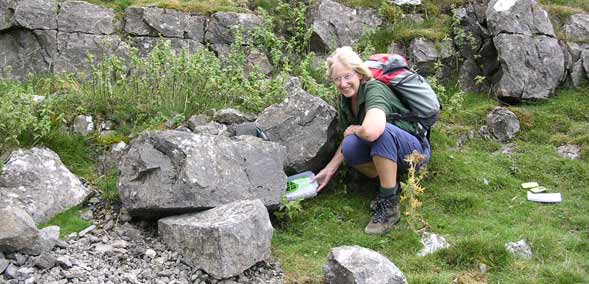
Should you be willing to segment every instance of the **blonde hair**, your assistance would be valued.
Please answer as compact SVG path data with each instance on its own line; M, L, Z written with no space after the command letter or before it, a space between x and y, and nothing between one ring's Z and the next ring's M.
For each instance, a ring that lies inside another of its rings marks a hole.
M333 71L332 69L333 65L336 61L348 68L350 68L358 74L359 74L362 81L367 81L373 78L373 77L370 71L358 54L354 52L352 48L348 46L344 46L336 49L326 60L327 70L326 74L329 80L332 80L332 75Z

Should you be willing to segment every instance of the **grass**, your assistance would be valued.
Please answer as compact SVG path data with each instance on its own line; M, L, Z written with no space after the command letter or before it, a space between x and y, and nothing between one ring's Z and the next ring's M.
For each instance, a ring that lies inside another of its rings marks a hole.
M426 257L415 256L422 247L417 236L403 220L395 230L384 236L367 236L362 231L369 219L368 205L373 193L351 191L343 183L334 184L316 198L302 202L303 212L289 222L278 226L273 241L274 255L282 264L287 276L287 283L321 283L323 266L331 248L343 245L358 245L379 251L396 264L406 275L410 283L449 283L458 275L477 271L480 264L489 266L488 283L585 283L589 277L589 216L585 210L589 205L588 181L589 169L587 150L589 143L580 139L584 152L584 160L576 161L560 158L555 151L557 145L547 142L557 130L568 142L586 134L578 129L586 129L588 97L581 95L588 90L576 91L561 91L558 96L543 104L525 105L510 108L522 119L522 130L515 141L516 151L511 156L492 154L502 146L495 142L478 138L468 141L462 149L455 149L455 142L464 129L478 129L484 122L487 112L496 105L495 101L479 95L467 95L462 110L450 114L444 113L443 120L433 133L433 157L429 166L430 174L424 184L426 191L422 198L422 214L431 226L433 232L443 235L452 243L452 247ZM520 183L535 180L553 192L562 192L564 201L560 204L540 204L527 201L525 190L520 189ZM532 248L535 256L529 261L510 256L504 248L504 243L513 242L525 238Z
M92 222L85 220L80 217L80 211L81 207L77 206L66 211L61 213L54 217L46 223L38 226L39 228L43 228L48 226L55 225L60 227L60 238L63 238L74 232L77 233L90 226Z

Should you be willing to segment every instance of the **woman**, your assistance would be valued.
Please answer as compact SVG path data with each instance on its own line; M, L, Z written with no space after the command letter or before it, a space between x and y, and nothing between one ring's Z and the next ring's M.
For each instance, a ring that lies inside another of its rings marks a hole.
M341 103L339 112L340 126L344 129L343 140L330 162L316 175L315 180L320 184L318 191L322 190L332 178L343 161L352 166L368 177L379 177L380 186L374 205L374 214L365 229L367 234L384 234L395 224L400 220L399 199L400 190L397 175L398 170L406 170L409 166L404 160L405 156L416 150L426 156L426 163L429 158L430 152L428 140L422 141L407 131L415 131L416 124L406 121L387 119L393 113L405 113L409 111L393 93L388 86L374 79L360 57L349 47L340 47L327 60L327 76L335 85L337 90L341 95Z

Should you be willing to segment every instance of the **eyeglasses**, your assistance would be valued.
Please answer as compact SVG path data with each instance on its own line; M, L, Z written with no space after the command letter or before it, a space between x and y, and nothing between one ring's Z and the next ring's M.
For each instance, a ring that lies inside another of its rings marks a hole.
M348 73L344 75L339 77L333 78L333 82L335 83L339 83L342 79L347 82L348 81L352 79L357 74L354 72L350 73Z

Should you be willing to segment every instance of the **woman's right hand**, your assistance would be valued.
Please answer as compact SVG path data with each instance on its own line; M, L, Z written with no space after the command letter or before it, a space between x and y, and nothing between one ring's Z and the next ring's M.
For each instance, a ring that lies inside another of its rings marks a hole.
M319 185L318 189L317 187L317 192L319 192L327 185L334 175L336 171L327 167L326 167L320 171L313 179L313 181L316 181Z

